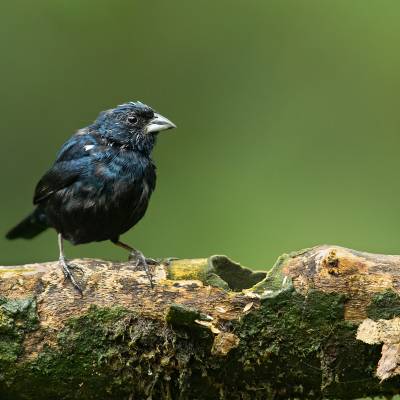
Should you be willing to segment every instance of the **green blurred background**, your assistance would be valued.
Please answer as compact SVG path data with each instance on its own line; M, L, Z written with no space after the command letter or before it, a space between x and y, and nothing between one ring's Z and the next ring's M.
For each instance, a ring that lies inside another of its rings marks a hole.
M176 123L179 128L161 136L154 155L158 168L158 185L145 218L123 238L150 256L199 257L221 252L253 268L268 268L281 253L323 243L331 243L374 252L400 253L399 159L400 129L399 97L400 93L400 3L396 0L301 0L138 1L128 0L18 0L2 3L0 17L1 63L1 215L0 264L55 260L58 254L55 234L51 230L32 241L6 242L2 234L31 210L31 199L36 182L53 161L60 146L75 130L90 123L100 111L129 100L139 99L155 108ZM66 248L70 257L98 257L124 260L127 254L107 243Z

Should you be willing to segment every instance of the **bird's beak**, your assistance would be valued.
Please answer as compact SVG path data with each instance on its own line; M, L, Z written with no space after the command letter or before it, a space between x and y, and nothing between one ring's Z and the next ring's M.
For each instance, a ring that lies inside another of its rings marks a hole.
M159 114L155 113L153 118L148 124L145 129L145 130L147 134L160 132L161 131L176 128L176 125L172 122L163 116Z

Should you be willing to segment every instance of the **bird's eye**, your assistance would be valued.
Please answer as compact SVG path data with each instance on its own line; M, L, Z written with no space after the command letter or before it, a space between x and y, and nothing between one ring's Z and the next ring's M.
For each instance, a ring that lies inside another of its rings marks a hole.
M130 124L136 124L138 120L139 119L135 116L129 116L127 119Z

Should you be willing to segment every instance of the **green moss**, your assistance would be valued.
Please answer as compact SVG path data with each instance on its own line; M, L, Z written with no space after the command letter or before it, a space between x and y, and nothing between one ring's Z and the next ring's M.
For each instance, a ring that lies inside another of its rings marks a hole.
M38 320L36 304L36 300L32 298L18 299L8 299L0 296L0 310L16 320L23 320L27 329L33 329L37 326Z
M291 280L283 274L282 269L283 265L292 257L299 253L292 253L290 254L284 254L279 257L272 268L267 274L264 279L255 284L250 290L251 291L260 295L267 297L275 296L275 295L283 290L287 290L291 285Z
M224 287L225 283L232 291L239 291L251 287L266 277L266 272L256 272L244 267L225 256L216 255L209 258L209 262L208 279L211 275L215 275L220 278L219 281Z
M167 269L167 278L173 280L188 280L193 279L202 281L204 284L220 288L224 290L230 290L239 291L246 288L249 288L261 280L266 276L266 272L255 272L243 267L239 264L231 260L225 256L212 256L208 259L188 260L176 260L171 262Z
M215 273L211 272L208 272L205 277L203 282L204 284L219 288L227 291L230 290L229 284L225 281L219 276Z
M283 273L284 266L290 259L295 258L299 256L312 250L311 248L307 248L289 253L285 253L279 256L272 268L268 272L263 279L256 282L254 284L248 291L258 294L263 298L274 297L280 293L289 289L292 288L292 282L290 278Z
M103 309L92 307L86 316L71 319L57 337L57 346L45 348L35 360L20 365L17 371L8 371L13 384L0 388L0 394L11 399L18 398L23 393L25 398L51 399L60 397L67 398L90 398L89 393L93 396L97 386L110 391L115 382L113 379L109 379L105 373L106 369L115 370L122 367L119 363L122 349L121 345L122 339L126 332L126 326L129 322L128 312L121 308ZM63 393L70 393L66 397L62 396Z
M57 337L57 345L47 347L33 361L20 362L17 368L10 367L2 371L5 378L0 384L0 398L9 400L32 399L48 400L57 398L86 400L91 399L126 399L132 394L137 398L172 399L178 398L179 394L191 390L189 382L193 378L200 382L208 378L202 374L203 368L199 361L207 358L207 354L212 345L211 334L207 332L207 336L193 335L194 330L186 329L184 325L172 329L162 322L140 317L128 310L116 307L106 309L92 306L86 315L71 319ZM202 384L206 400L215 398L215 388L206 384ZM192 313L188 311L187 315L194 317ZM203 327L198 326L200 330L205 331ZM202 318L201 314L195 314Z
M191 307L179 304L173 303L170 307L166 316L166 321L172 325L181 326L192 326L195 324L195 320L199 320L201 315L199 311Z
M241 352L239 359L243 360L245 372L244 379L250 387L259 388L255 393L254 399L270 398L281 399L300 397L311 399L327 398L331 397L349 399L363 396L369 393L380 393L384 389L374 375L374 368L380 356L378 347L370 346L356 340L357 326L344 321L344 296L337 294L330 294L311 290L307 296L303 296L290 288L263 300L261 308L243 318L239 327L241 343L237 351ZM368 382L358 386L351 383L365 379L367 370ZM260 388L260 381L264 383ZM241 378L236 376L237 381Z
M187 307L189 306L174 303L170 307L166 316L166 322L173 327L174 331L178 336L188 338L188 337L201 339L207 341L212 342L212 335L209 328L198 323L195 321L209 321L209 317L192 307Z
M0 296L0 383L4 376L1 371L14 364L23 351L22 344L26 333L36 329L38 320L36 306L36 302L33 298L21 299L8 299Z
M382 319L391 319L400 316L400 296L392 290L389 290L384 292L376 294L372 299L370 304L367 309L367 313L368 317L375 320Z
M13 332L15 326L14 319L10 316L0 307L0 335L9 334Z

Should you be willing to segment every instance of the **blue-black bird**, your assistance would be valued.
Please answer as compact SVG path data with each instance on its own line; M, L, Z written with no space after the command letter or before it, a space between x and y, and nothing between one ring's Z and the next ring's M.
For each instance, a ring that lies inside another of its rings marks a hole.
M33 203L37 206L33 212L7 233L6 238L11 239L22 238L31 239L50 227L58 231L59 261L65 276L82 295L82 291L70 269L74 267L66 260L63 247L64 239L76 244L107 240L129 251L137 266L144 268L152 286L152 281L148 266L149 260L139 251L119 240L120 235L129 230L144 216L156 182L156 168L150 156L159 132L176 127L172 122L141 102L129 102L101 113L91 125L77 131L61 148L52 167L47 171L36 186Z

